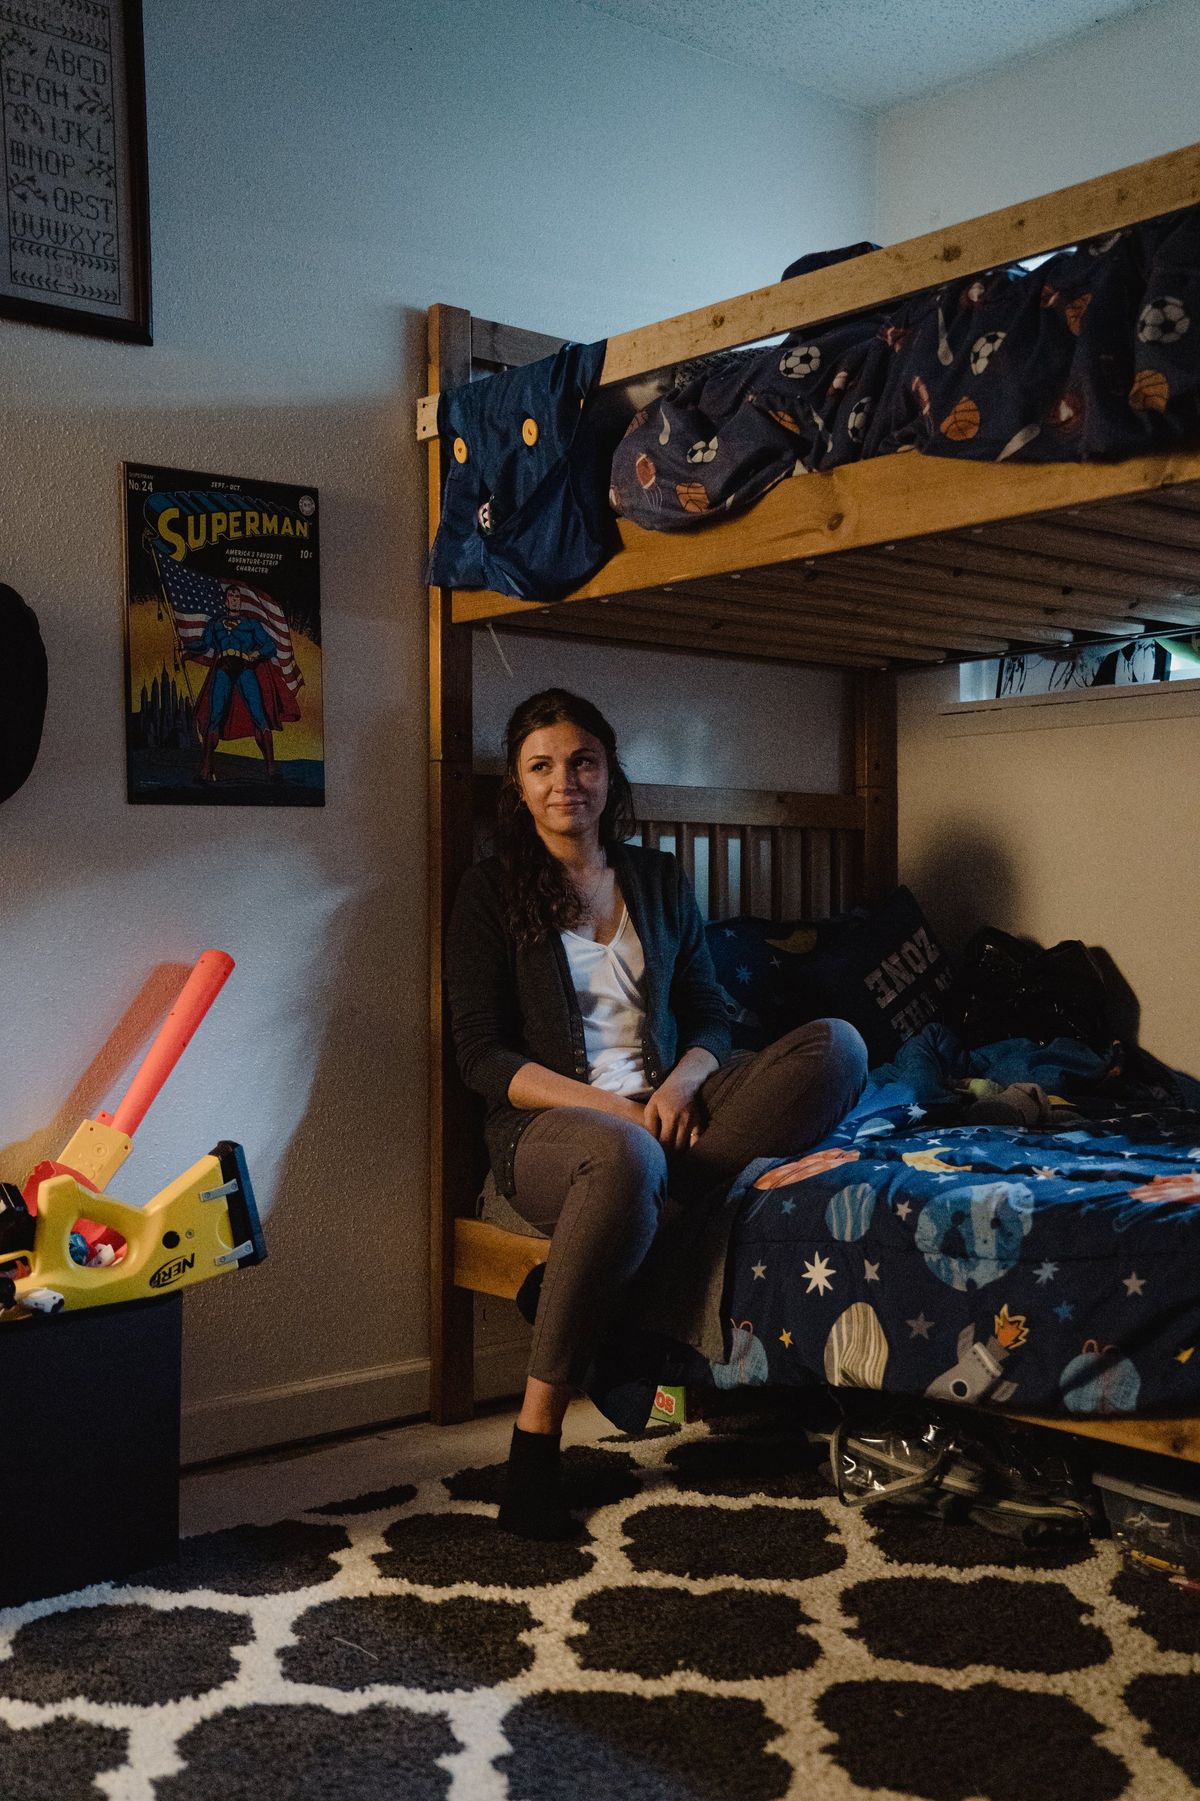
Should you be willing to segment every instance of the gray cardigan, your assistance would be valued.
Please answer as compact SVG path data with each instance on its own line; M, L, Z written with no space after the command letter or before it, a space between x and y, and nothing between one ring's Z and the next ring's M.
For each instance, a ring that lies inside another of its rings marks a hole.
M562 941L557 931L530 948L516 945L506 927L501 866L494 856L469 870L459 887L446 942L446 977L454 1041L462 1080L486 1099L485 1135L496 1185L506 1198L514 1192L515 1145L533 1113L512 1107L507 1098L512 1076L529 1060L565 1076L588 1081L583 1025ZM700 1046L724 1063L732 1050L728 1021L691 885L673 855L620 843L607 852L644 953L646 1016L642 1048L647 1084L657 1088L687 1049Z

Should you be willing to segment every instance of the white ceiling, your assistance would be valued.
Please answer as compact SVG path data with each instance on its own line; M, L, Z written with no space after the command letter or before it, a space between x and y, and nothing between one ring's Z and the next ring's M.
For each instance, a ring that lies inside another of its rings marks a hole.
M924 96L1070 38L1108 21L1143 9L1155 0L587 0L595 9L741 65L773 72L796 84L868 110L880 110Z

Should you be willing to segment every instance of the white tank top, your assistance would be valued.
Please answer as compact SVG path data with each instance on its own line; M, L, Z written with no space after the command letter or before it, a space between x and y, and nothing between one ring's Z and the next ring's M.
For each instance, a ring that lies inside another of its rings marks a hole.
M643 950L627 909L623 908L617 931L610 943L601 944L565 929L560 933L582 1017L590 1085L631 1098L647 1098L651 1091L645 1075L642 1046L645 1011L642 983L645 969Z

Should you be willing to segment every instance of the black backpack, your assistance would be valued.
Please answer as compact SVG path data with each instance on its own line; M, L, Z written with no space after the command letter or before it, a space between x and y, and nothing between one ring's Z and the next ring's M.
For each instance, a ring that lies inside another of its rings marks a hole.
M959 975L946 1007L947 1022L968 1048L1019 1037L1043 1044L1061 1036L1081 1041L1100 1053L1108 1049L1116 1036L1104 976L1094 956L1080 940L1065 940L1045 950L990 926L977 931L964 950Z

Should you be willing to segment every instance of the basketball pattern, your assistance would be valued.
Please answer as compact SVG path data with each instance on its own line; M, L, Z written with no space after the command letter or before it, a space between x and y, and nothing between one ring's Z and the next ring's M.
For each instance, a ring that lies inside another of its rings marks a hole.
M943 435L953 441L964 441L974 438L979 432L981 421L980 409L976 402L968 397L964 397L957 402L939 427Z
M1144 369L1136 375L1129 391L1128 401L1131 408L1142 411L1151 410L1160 412L1165 411L1170 395L1169 383L1162 373L1153 369Z
M703 513L709 509L709 496L702 483L694 480L690 482L676 484L675 492L681 507L688 513Z

